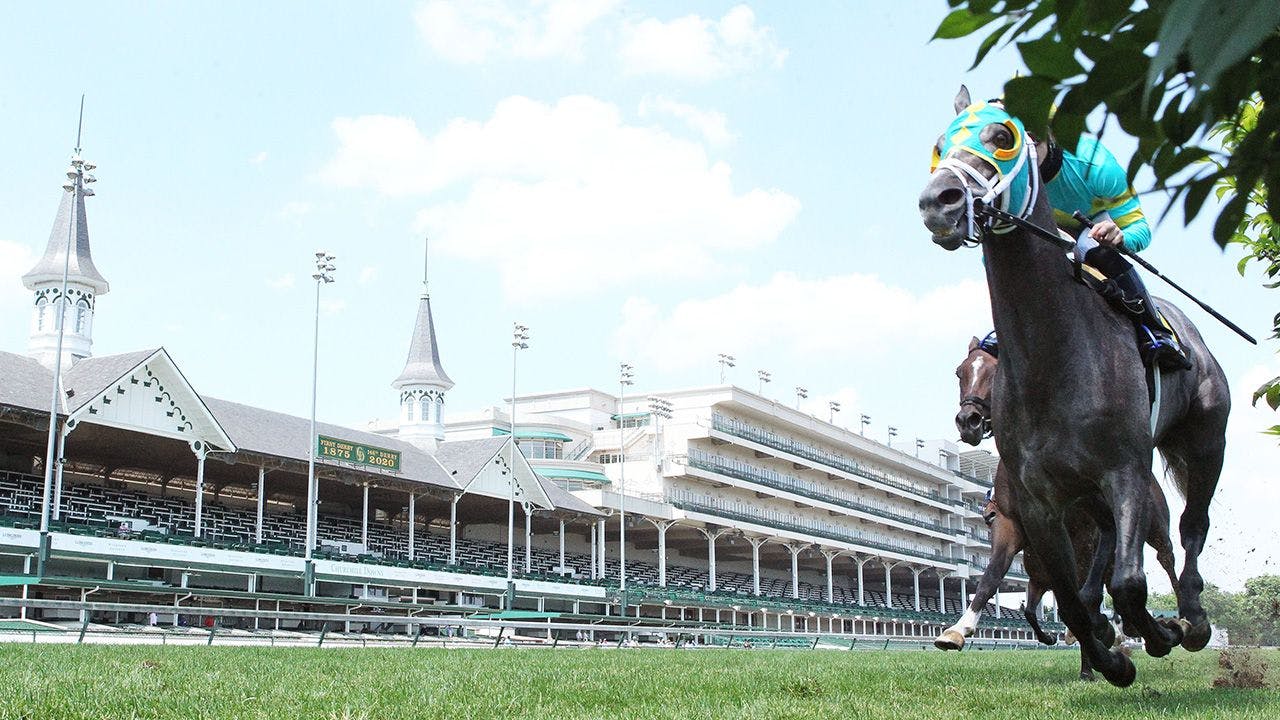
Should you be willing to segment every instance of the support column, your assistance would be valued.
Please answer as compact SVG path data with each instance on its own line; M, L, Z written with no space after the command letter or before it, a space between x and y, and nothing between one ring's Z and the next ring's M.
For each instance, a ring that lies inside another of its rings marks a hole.
M599 575L600 579L605 579L607 575L606 570L606 549L605 520L601 519L598 523L598 531L599 541L598 554L600 573Z
M752 546L753 591L756 596L761 596L760 577L760 547L767 542L767 538L759 537L750 537L748 540Z
M658 579L660 588L666 586L666 531L676 523L669 521L663 521L645 517L656 528L658 535Z
M203 441L195 441L190 445L198 460L195 497L194 537L202 537L202 524L204 481L205 460L207 456L207 449Z
M410 561L416 560L415 547L415 514L416 510L415 505L416 498L414 494L410 492L409 496L408 515L408 552Z
M857 566L857 600L859 606L865 606L864 587L864 565L871 558L862 558L854 556Z
M451 501L450 510L450 550L449 561L450 565L457 565L457 530L458 526L457 517L457 506L462 496L460 495L454 495Z
M913 574L914 608L916 612L921 612L920 591L919 578L923 568L911 566L909 568Z
M799 598L798 576L798 555L800 551L804 549L805 545L788 544L787 546L791 553L792 596L795 600Z
M1002 617L1002 611L1000 602L1001 600L1000 590L997 588L995 592L994 598L995 604L995 617L998 619Z
M595 523L590 524L590 548L591 552L590 571L591 579L595 580L600 578L597 568L598 557L597 542L597 528Z
M891 571L894 566L885 560L883 564L884 569L886 589L886 602L888 607L892 609L894 605L891 582Z
M821 550L826 560L826 595L828 603L834 603L833 562L841 553L837 551Z
M65 445L66 439L71 430L65 423L58 435L58 444L55 468L55 484L52 502L52 517L55 521L60 519L61 509L61 501L63 486L63 477L65 462Z
M532 509L532 505L526 503L522 503L525 514L524 543L525 556L524 563L524 572L527 573L531 572L531 547L532 531L531 527Z
M262 544L264 540L263 535L265 500L265 479L266 475L265 468L260 466L258 470L257 495L255 534L255 540L256 544Z
M697 529L708 539L709 591L713 592L717 590L716 567L715 540L729 531L729 528L722 528L712 531L704 527Z
M945 588L944 583L945 575L938 569L938 612L945 613L947 612L945 602Z
M565 566L566 559L565 558L565 522L562 517L559 521L559 567L561 568L560 572L563 573Z
M362 483L362 506L361 529L361 542L364 547L366 553L369 551L368 543L369 503L369 494L370 486L368 482Z
M966 610L969 602L967 590L967 578L963 576L960 578L961 586L960 603L962 612Z

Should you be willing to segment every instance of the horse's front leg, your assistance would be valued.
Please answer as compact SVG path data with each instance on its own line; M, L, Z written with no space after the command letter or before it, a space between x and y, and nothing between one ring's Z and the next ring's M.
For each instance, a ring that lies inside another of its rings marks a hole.
M983 610L998 589L1014 557L1024 546L1023 533L1014 521L1002 513L998 513L992 524L992 551L990 561L980 580L974 596L967 609L958 622L945 630L934 640L935 647L944 650L959 650L963 648L966 638L972 636L977 627Z
M1093 520L1093 527L1087 522L1075 522L1072 528L1072 545L1078 564L1084 556L1091 558L1087 576L1080 588L1080 597L1090 611L1093 622L1093 633L1103 645L1111 646L1115 640L1114 628L1110 620L1101 611L1103 599L1104 586L1115 552L1116 538L1114 520L1104 507L1091 504L1084 508L1076 507L1075 512L1083 512Z
M1113 651L1094 636L1092 610L1082 601L1078 591L1078 575L1070 539L1060 517L1048 503L1031 501L1021 508L1022 526L1029 546L1033 546L1050 577L1061 617L1078 639L1082 652L1090 665L1102 673L1114 686L1125 687L1133 683L1137 672L1131 661L1121 653Z
M1147 653L1154 657L1162 657L1183 640L1183 630L1176 621L1157 622L1146 609L1147 587L1143 564L1143 553L1149 525L1149 483L1152 479L1150 469L1139 466L1128 470L1118 472L1110 484L1116 543L1115 560L1110 586L1116 609L1124 620L1125 627L1134 629L1145 640Z
M1056 637L1046 634L1040 625L1037 611L1042 602L1044 594L1047 588L1042 586L1037 578L1038 573L1032 573L1030 569L1031 552L1027 549L1024 553L1024 566L1028 566L1028 572L1031 578L1027 586L1027 597L1023 611L1024 617L1031 628L1037 640L1043 644L1052 646L1057 643Z

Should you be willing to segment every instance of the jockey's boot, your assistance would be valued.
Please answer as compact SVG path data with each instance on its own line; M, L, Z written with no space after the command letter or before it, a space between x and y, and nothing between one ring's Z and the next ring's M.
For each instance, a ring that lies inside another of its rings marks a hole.
M1153 303L1136 269L1132 266L1108 280L1122 297L1119 302L1132 313L1138 333L1139 350L1146 365L1158 364L1161 369L1170 371L1187 370L1191 368L1191 363L1176 336Z

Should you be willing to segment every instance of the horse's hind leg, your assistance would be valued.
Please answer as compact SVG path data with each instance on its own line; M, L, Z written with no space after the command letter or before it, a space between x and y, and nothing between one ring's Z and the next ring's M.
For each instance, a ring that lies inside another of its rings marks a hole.
M1142 555L1149 524L1149 487L1152 477L1149 468L1138 467L1119 471L1110 480L1112 509L1114 516L1116 544L1115 561L1110 586L1116 609L1123 618L1126 626L1134 628L1145 640L1147 653L1154 657L1163 657L1182 641L1183 631L1176 623L1168 624L1157 622L1146 609L1147 593L1146 579L1142 566Z
M1179 582L1175 564L1175 558L1170 537L1170 518L1167 500L1158 482L1153 482L1151 488L1149 516L1149 529L1146 540L1147 544L1155 550L1158 562L1169 578L1175 597L1179 595Z
M1023 613L1026 620L1036 638L1040 643L1051 646L1057 643L1056 637L1045 633L1040 624L1037 611L1042 602L1044 593L1047 589L1047 582L1043 582L1043 570L1039 568L1032 570L1034 555L1028 551L1024 553L1024 565L1027 569L1030 580L1027 585L1026 602L1023 609ZM1038 564L1038 560L1034 564Z
M1186 634L1182 647L1193 652L1203 649L1210 639L1211 631L1209 621L1200 601L1204 583L1198 568L1198 559L1204 547L1210 524L1208 511L1222 468L1225 439L1221 433L1195 433L1185 432L1161 445L1161 449L1168 461L1175 480L1185 496L1186 504L1180 520L1180 537L1184 552L1184 566L1176 587L1179 607L1179 614L1186 624Z

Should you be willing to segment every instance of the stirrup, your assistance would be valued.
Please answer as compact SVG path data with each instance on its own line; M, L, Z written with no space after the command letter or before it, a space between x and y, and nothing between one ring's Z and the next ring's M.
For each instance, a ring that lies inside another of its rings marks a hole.
M1171 333L1154 331L1145 324L1140 327L1140 352L1145 365L1150 366L1158 364L1161 369L1170 371L1187 370L1191 369L1191 362L1177 340Z

